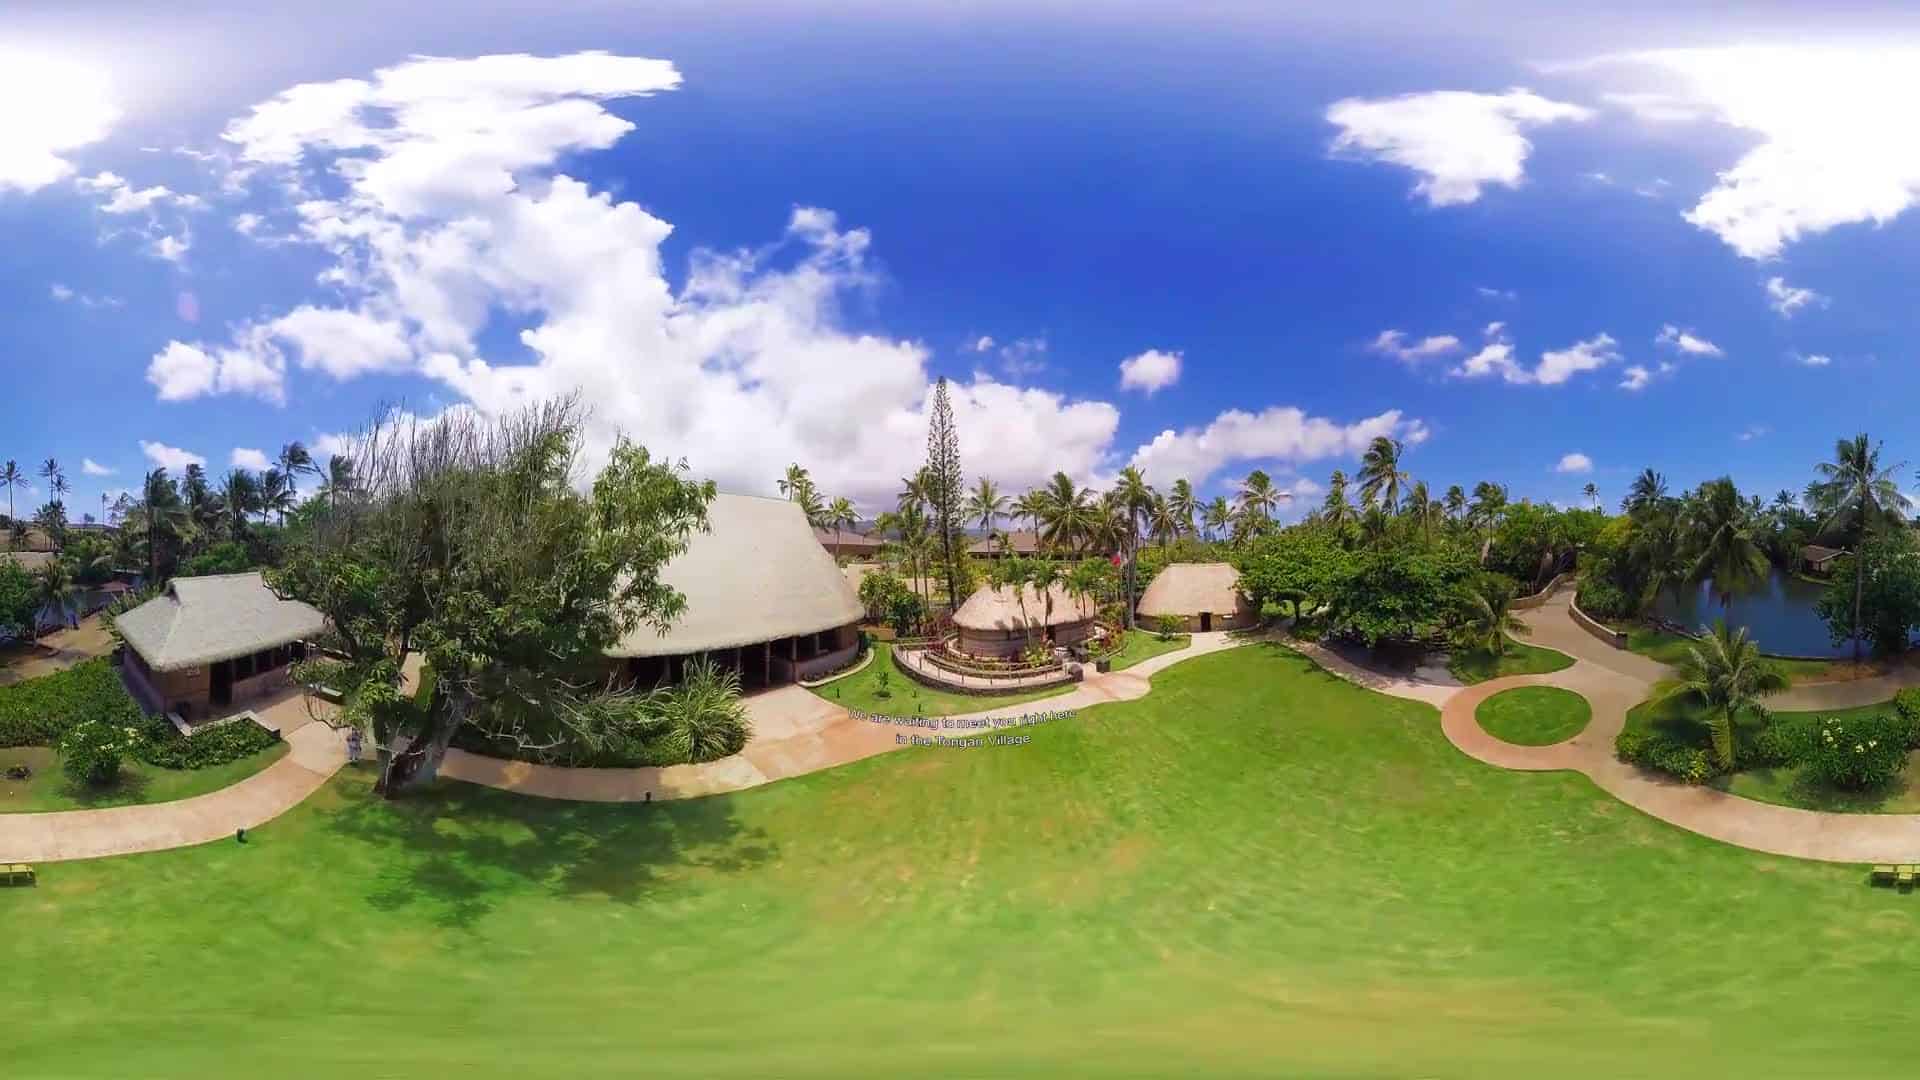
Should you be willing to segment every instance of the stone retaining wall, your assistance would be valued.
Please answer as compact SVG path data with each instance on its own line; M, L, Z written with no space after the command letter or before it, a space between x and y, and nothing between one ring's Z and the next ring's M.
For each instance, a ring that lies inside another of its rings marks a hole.
M1573 572L1569 571L1555 577L1539 592L1530 596L1519 597L1509 602L1510 610L1529 610L1543 605L1558 588L1573 581L1577 575Z
M1616 648L1626 650L1628 637L1626 633L1614 630L1594 619L1579 608L1576 596L1569 609L1571 616L1577 624L1601 641Z

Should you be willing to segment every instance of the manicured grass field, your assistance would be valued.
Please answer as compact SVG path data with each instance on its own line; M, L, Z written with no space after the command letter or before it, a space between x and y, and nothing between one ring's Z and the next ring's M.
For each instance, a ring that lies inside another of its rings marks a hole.
M1715 781L1715 787L1758 801L1813 810L1864 813L1920 813L1920 754L1910 755L1908 769L1884 787L1860 791L1838 789L1804 775L1799 766L1746 768ZM1629 711L1626 726L1629 730L1659 730L1704 748L1710 743L1698 705L1684 699L1674 699L1661 704L1645 703ZM1773 713L1774 724L1811 727L1827 717L1847 718L1888 712L1890 703L1843 709ZM1742 745L1749 745L1763 727L1760 718L1747 716L1737 725Z
M1019 694L969 695L943 691L920 683L898 669L891 657L889 643L873 642L874 658L866 667L856 673L814 689L813 693L847 708L883 715L938 717L969 713L1056 696L1071 691L1073 684ZM886 672L887 692L883 695L881 688L881 672Z
M1122 670L1150 658L1188 647L1191 643L1191 635L1182 633L1169 636L1164 640L1156 633L1144 627L1130 633L1120 651L1112 657L1111 670Z
M1448 670L1459 682L1469 685L1497 678L1515 675L1548 673L1572 666L1572 659L1557 651L1509 640L1504 654L1498 658L1483 650L1454 650L1450 656Z
M189 798L230 786L268 767L289 751L282 741L254 754L223 765L183 770L161 768L130 759L123 761L119 782L98 790L71 784L61 771L58 751L43 747L0 748L0 814L98 808L160 802ZM26 764L33 772L25 782L6 779L5 770L15 764Z
M1591 719L1591 708L1583 697L1568 690L1544 686L1525 686L1501 691L1481 703L1476 710L1476 720L1483 729L1496 738L1515 745L1532 746L1552 745L1572 737L1585 728Z
M302 806L238 843L42 869L38 888L0 891L7 944L1 995L9 1075L80 1077L459 1077L1232 1076L1341 1077L1911 1076L1914 1048L1906 973L1920 970L1920 897L1867 887L1863 869L1759 856L1681 832L1623 806L1577 775L1504 772L1467 759L1443 739L1433 708L1367 694L1275 646L1253 645L1173 665L1145 698L1031 728L1025 747L906 750L734 796L642 806L573 805L450 785L436 796L394 805L369 798L365 773L346 773Z

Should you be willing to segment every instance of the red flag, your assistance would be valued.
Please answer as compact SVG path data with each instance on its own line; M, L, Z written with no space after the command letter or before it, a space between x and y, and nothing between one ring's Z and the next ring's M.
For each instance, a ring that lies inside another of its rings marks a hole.
M1115 554L1110 557L1112 566L1118 567L1122 565L1123 561L1118 554Z

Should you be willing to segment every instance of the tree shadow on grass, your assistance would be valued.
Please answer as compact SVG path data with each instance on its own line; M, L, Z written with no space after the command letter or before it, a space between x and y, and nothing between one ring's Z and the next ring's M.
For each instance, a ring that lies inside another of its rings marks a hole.
M509 794L455 781L442 781L429 789L392 802L373 795L369 787L357 788L341 808L328 814L327 827L339 835L386 849L385 867L366 900L382 911L430 910L439 927L469 929L506 897L528 893L599 898L633 905L688 877L745 872L775 859L778 850L763 830L739 823L732 798L722 796L648 804L578 803Z

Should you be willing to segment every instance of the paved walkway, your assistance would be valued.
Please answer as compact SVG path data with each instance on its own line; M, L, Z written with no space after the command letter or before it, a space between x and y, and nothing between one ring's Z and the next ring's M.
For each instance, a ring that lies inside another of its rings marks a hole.
M156 851L232 838L237 829L257 827L299 804L330 778L346 761L344 735L323 723L312 722L304 697L297 692L285 693L254 710L267 727L280 729L289 745L289 753L264 770L227 788L194 798L161 803L88 810L0 815L0 861L39 863Z
M52 631L36 641L10 645L0 650L0 686L9 685L70 668L87 660L110 654L115 646L99 613L81 619L78 627Z
M1439 705L1443 731L1455 746L1473 758L1503 768L1532 771L1569 770L1585 774L1602 789L1650 816L1720 841L1760 851L1815 860L1852 863L1920 861L1920 815L1827 813L1764 804L1707 787L1682 784L1616 760L1612 748L1631 708L1648 698L1656 681L1672 676L1666 665L1605 644L1574 623L1569 612L1570 595L1563 591L1543 606L1519 616L1533 631L1526 641L1571 655L1576 663L1558 672L1500 678L1460 689L1369 671L1319 646L1293 645L1329 670L1382 693ZM1589 726L1569 740L1545 747L1522 747L1503 742L1482 730L1475 715L1479 703L1508 688L1546 685L1572 690L1586 699L1594 712ZM1770 706L1787 712L1886 702L1901 687L1920 683L1913 670L1904 668L1879 678L1798 687L1770 699Z
M736 791L853 762L910 744L912 736L962 737L1017 723L1023 714L1075 711L1099 704L1145 696L1152 675L1182 660L1232 647L1241 641L1225 632L1196 633L1189 647L1153 657L1121 672L1098 673L1089 668L1085 680L1069 692L1021 704L916 722L911 718L857 715L798 686L780 687L746 699L755 734L742 753L714 762L655 768L580 769L507 761L450 749L440 775L527 795L578 801L629 802L686 798Z

